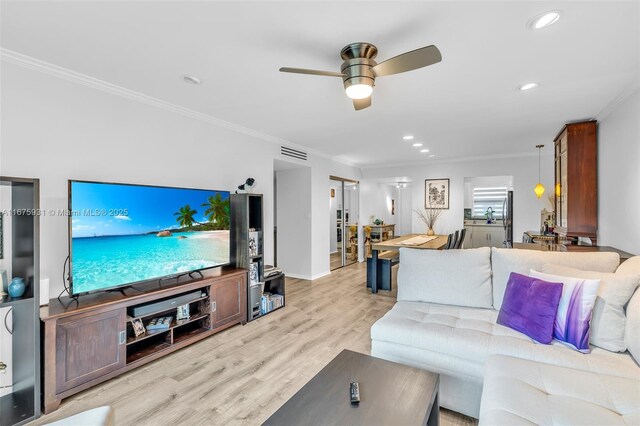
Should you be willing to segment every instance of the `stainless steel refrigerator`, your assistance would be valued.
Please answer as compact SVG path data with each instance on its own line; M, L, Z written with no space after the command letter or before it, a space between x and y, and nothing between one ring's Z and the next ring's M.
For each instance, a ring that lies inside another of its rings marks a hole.
M507 248L513 248L513 191L508 191L507 196L504 201L503 206L503 226L505 234L503 245Z

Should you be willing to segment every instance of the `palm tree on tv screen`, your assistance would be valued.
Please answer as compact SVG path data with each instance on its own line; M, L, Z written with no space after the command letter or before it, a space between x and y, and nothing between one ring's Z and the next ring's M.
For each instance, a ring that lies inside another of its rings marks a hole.
M202 206L207 208L205 215L211 223L215 224L217 229L228 229L229 225L229 200L223 200L221 194L217 193L215 196L209 196L206 203L203 203Z
M179 208L179 212L173 214L179 217L175 218L182 228L183 227L191 228L196 221L195 221L194 217L197 213L197 211L192 209L189 204Z

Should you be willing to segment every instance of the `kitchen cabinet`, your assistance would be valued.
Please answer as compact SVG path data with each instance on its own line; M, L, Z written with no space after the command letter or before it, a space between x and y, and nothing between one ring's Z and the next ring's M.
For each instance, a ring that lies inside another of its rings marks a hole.
M490 225L468 225L464 227L467 229L465 239L464 248L496 247L503 247L504 237L504 230L501 224L494 225Z
M556 222L555 232L564 237L589 237L595 246L597 242L597 205L598 201L597 192L597 121L587 121L578 123L566 124L554 140L555 182L554 192L555 200Z

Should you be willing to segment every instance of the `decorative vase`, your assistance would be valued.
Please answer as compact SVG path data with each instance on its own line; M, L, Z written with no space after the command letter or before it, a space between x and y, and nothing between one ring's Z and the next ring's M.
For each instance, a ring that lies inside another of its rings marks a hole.
M14 277L8 287L8 292L11 298L18 298L23 296L25 292L26 288L23 278L19 277Z
M427 233L428 236L432 236L436 234L435 233L433 229L434 228L429 227Z

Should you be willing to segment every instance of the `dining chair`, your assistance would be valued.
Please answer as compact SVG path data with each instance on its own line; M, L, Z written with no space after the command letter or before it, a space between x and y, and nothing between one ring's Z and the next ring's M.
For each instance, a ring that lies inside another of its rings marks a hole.
M453 234L448 234L447 241L444 247L442 248L445 250L449 250L451 247L453 243Z
M460 235L455 247L457 249L462 249L466 234L466 228L464 228L460 230Z
M448 237L447 243L445 247L446 250L453 249L457 248L456 247L459 231L456 230L455 233L449 234Z

